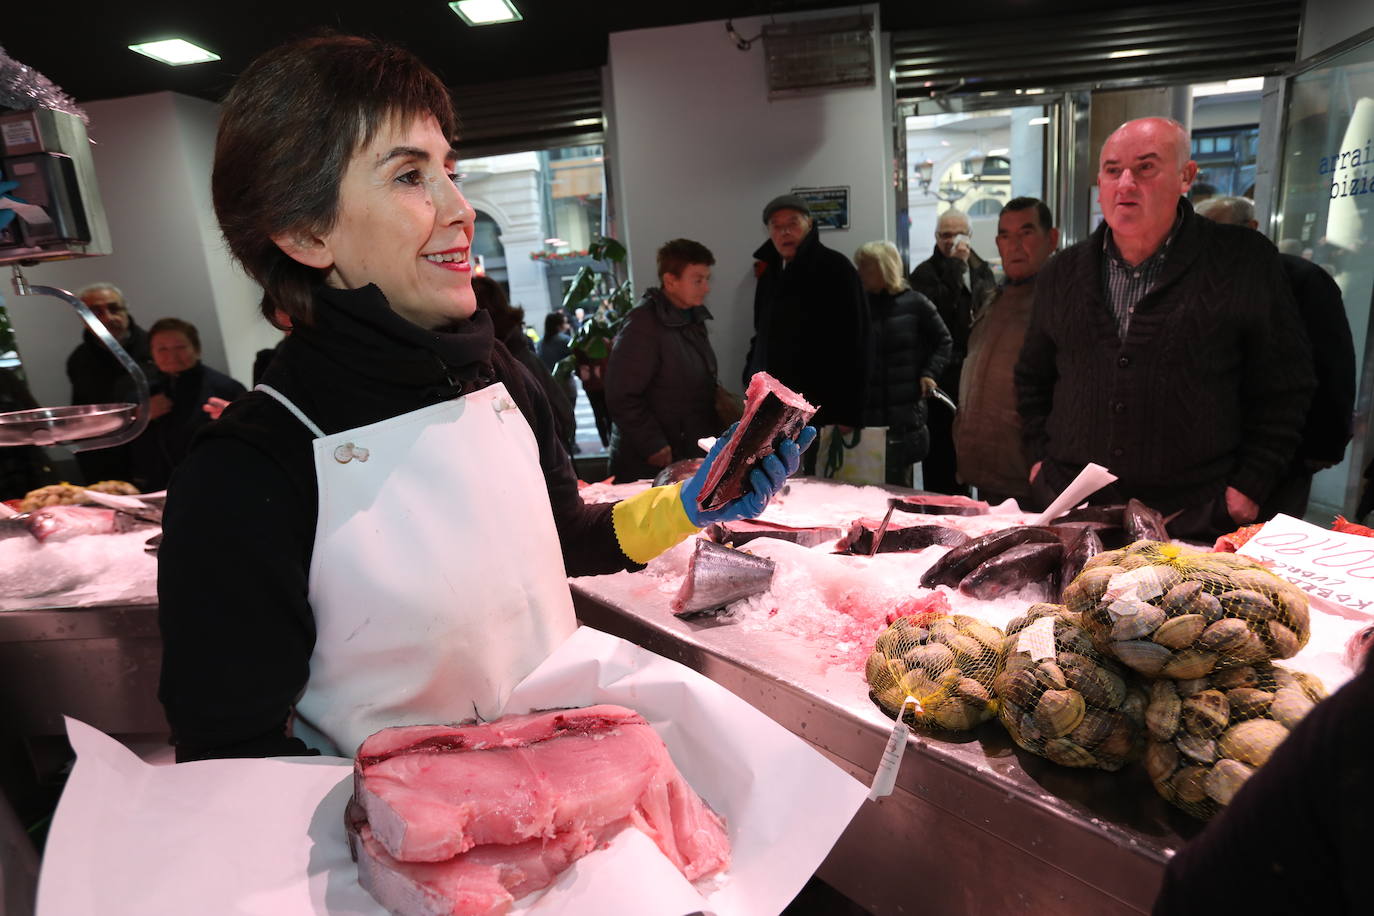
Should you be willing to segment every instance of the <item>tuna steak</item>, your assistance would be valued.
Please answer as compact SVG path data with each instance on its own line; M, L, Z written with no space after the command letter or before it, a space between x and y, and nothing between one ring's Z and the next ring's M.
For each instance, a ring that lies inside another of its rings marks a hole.
M623 707L604 705L575 710L538 712L473 726L424 726L387 729L367 739L359 749L354 768L355 796L375 840L389 857L407 863L442 863L486 846L515 847L530 841L552 841L565 834L584 834L572 843L584 852L608 829L626 818L643 830L690 881L728 867L729 844L722 821L705 805L678 772L660 738L641 716Z
M761 537L783 540L805 547L810 547L839 538L844 531L837 527L821 527L795 528L752 520L735 521L716 523L708 527L707 534L716 543L737 547Z
M1030 542L1042 543L1059 542L1059 537L1050 527L1020 526L995 531L956 547L940 558L921 578L921 586L931 589L937 585L958 586L966 576L985 561L1015 545Z
M935 515L956 515L967 516L987 514L990 508L989 503L958 495L947 495L928 493L920 493L912 496L894 497L889 500L889 505L902 512Z
M1088 560L1105 549L1096 529L1089 527L1078 528L1078 533L1072 542L1066 544L1060 576L1061 592L1068 587L1079 574Z
M921 525L902 527L889 524L878 546L877 553L916 551L934 545L956 547L967 543L970 539L967 535L954 529L938 525ZM863 556L873 555L874 537L882 523L878 520L865 518L855 521L838 547L850 553Z
M721 613L729 603L767 591L771 583L776 564L769 559L752 555L699 538L696 544L682 585L673 602L673 613L679 617Z
M964 577L959 586L961 592L982 600L991 600L1029 585L1050 583L1057 573L1064 554L1063 546L1057 541L1049 543L1020 543L987 560Z
M733 436L714 460L697 500L701 511L712 511L718 509L748 492L748 474L756 464L774 452L778 438L796 438L817 409L807 402L804 397L788 388L766 373L760 372L753 376L747 389L744 414Z
M1161 514L1133 497L1127 503L1123 517L1123 525L1126 530L1129 542L1147 540L1167 543L1170 539Z

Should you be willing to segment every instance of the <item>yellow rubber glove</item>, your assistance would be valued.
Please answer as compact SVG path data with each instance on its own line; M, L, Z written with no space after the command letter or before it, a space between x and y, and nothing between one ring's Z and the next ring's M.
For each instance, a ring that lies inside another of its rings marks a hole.
M668 486L656 487L617 503L613 509L613 527L623 554L636 563L646 563L699 530L688 518L681 494L682 482Z

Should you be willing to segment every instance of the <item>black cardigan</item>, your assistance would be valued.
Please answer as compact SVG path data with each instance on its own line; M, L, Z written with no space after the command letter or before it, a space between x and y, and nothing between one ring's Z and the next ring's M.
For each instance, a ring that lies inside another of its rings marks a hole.
M316 631L308 597L308 577L318 510L311 432L273 398L254 391L228 407L221 420L206 427L172 480L164 521L164 539L159 558L159 619L164 645L160 693L180 759L305 754L304 743L286 735L287 720L308 679ZM552 414L537 383L493 337L488 313L481 312L445 331L428 332L394 314L375 286L351 291L319 290L315 325L296 328L262 380L288 397L328 434L373 423L503 381L534 432L569 575L605 573L634 567L620 550L612 528L611 505L583 505L570 460L557 439Z
M1186 202L1180 203L1182 219L1159 280L1136 307L1123 342L1102 288L1105 222L1092 236L1053 257L1037 277L1030 325L1015 373L1026 455L1030 464L1043 460L1058 466L1056 477L1069 477L1089 461L1108 467L1120 478L1119 490L1166 512L1216 499L1228 484L1261 504L1295 452L1315 383L1309 346L1273 245L1249 228L1218 224L1196 216Z

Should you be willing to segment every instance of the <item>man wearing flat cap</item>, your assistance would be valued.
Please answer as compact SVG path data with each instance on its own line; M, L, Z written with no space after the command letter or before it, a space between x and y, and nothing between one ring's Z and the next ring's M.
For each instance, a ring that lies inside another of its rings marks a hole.
M868 372L868 311L858 273L847 257L822 245L807 203L796 195L784 195L771 200L762 213L770 238L754 254L758 275L754 306L754 329L744 375L745 385L755 372L766 371L820 408L813 423L861 427Z

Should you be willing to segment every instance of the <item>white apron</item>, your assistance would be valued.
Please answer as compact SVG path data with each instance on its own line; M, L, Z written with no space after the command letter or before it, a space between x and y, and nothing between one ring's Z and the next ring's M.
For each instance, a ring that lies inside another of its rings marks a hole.
M577 627L535 436L502 383L371 425L328 436L283 395L267 386L257 387L280 402L317 435L313 442L320 510L309 576L309 597L317 631L308 684L296 707L295 734L325 753L352 756L365 737L387 726L451 722L498 716L511 690Z

